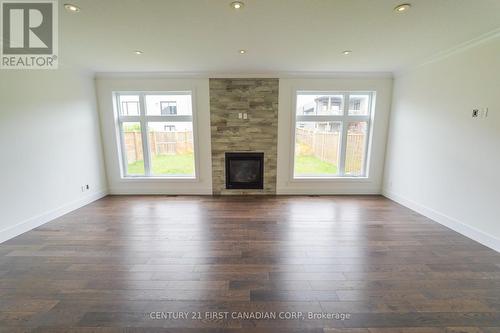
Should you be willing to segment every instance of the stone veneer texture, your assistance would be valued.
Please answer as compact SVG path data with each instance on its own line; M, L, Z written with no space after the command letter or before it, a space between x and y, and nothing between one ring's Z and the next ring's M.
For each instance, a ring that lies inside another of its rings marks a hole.
M211 129L212 163L213 191L214 195L225 194L276 194L277 146L278 100L279 79L210 79L210 107ZM264 190L226 190L225 185L225 152L246 152L244 151L259 152L264 152ZM239 113L248 113L248 120L237 118Z

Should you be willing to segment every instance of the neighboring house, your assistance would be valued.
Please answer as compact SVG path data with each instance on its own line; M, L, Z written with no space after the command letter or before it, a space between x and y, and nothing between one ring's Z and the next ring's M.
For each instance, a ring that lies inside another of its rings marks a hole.
M160 105L161 115L177 115L177 102L175 101L160 101Z
M343 112L343 98L340 96L320 96L299 108L299 114L306 115L341 115ZM298 127L323 132L336 132L340 130L339 126L334 122L303 122L298 123ZM351 98L349 101L349 112L351 115L359 114L363 114L364 110L367 110L367 105L368 101L365 96L361 96L358 98ZM358 124L350 124L350 130L353 131Z

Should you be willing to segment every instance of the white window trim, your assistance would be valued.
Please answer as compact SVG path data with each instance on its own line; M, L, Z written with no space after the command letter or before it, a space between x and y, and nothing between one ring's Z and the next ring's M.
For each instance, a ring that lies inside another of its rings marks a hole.
M115 126L117 134L118 152L120 164L120 174L121 180L128 181L134 181L138 180L145 181L171 181L176 182L180 181L199 182L199 152L196 109L195 99L195 91L194 90L174 91L113 91L113 99L115 118ZM147 122L192 122L193 134L194 164L194 176L163 175L153 175L151 172L149 150L149 137L147 134ZM192 116L186 116L169 115L165 116L158 115L150 116L146 115L146 110L144 98L145 95L191 95ZM124 122L139 122L141 127L141 132L145 174L143 175L127 175L127 164L125 152L126 150L123 135L123 130L122 126ZM119 102L120 95L139 95L140 116L126 116L120 115L120 110L121 106Z
M290 158L291 156L289 175L289 182L294 183L300 183L324 181L345 182L371 182L369 171L371 155L374 123L376 91L360 91L352 90L346 91L326 90L293 89L293 110L291 113L291 140ZM329 176L308 176L310 177L301 176L295 177L295 158L296 128L298 119L313 121L342 121L342 126L341 141L340 145L341 153L339 164L339 175ZM345 152L345 148L344 143L347 136L347 126L344 125L351 121L367 121L367 134L365 140L366 153L363 159L363 165L364 175L360 176L344 176ZM344 99L343 111L343 115L315 115L297 116L297 94L303 94L322 95L320 94L331 95L342 95ZM349 101L348 96L357 94L362 94L369 95L369 115L348 115Z

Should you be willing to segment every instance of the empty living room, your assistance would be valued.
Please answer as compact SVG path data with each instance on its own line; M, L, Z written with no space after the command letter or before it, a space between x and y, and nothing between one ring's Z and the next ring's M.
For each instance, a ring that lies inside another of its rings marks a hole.
M0 0L0 333L500 333L500 0Z

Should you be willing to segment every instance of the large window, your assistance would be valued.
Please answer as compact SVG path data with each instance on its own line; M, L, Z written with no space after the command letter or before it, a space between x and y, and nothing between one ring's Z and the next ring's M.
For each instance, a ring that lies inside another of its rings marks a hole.
M194 147L192 97L191 92L173 92L151 93L146 92L134 93L125 93L119 92L115 94L121 147L122 173L124 177L160 177L183 178L195 178L195 151Z
M371 125L372 103L374 92L321 92L297 91L296 98L294 156L294 178L324 178L347 177L366 177L368 149Z

